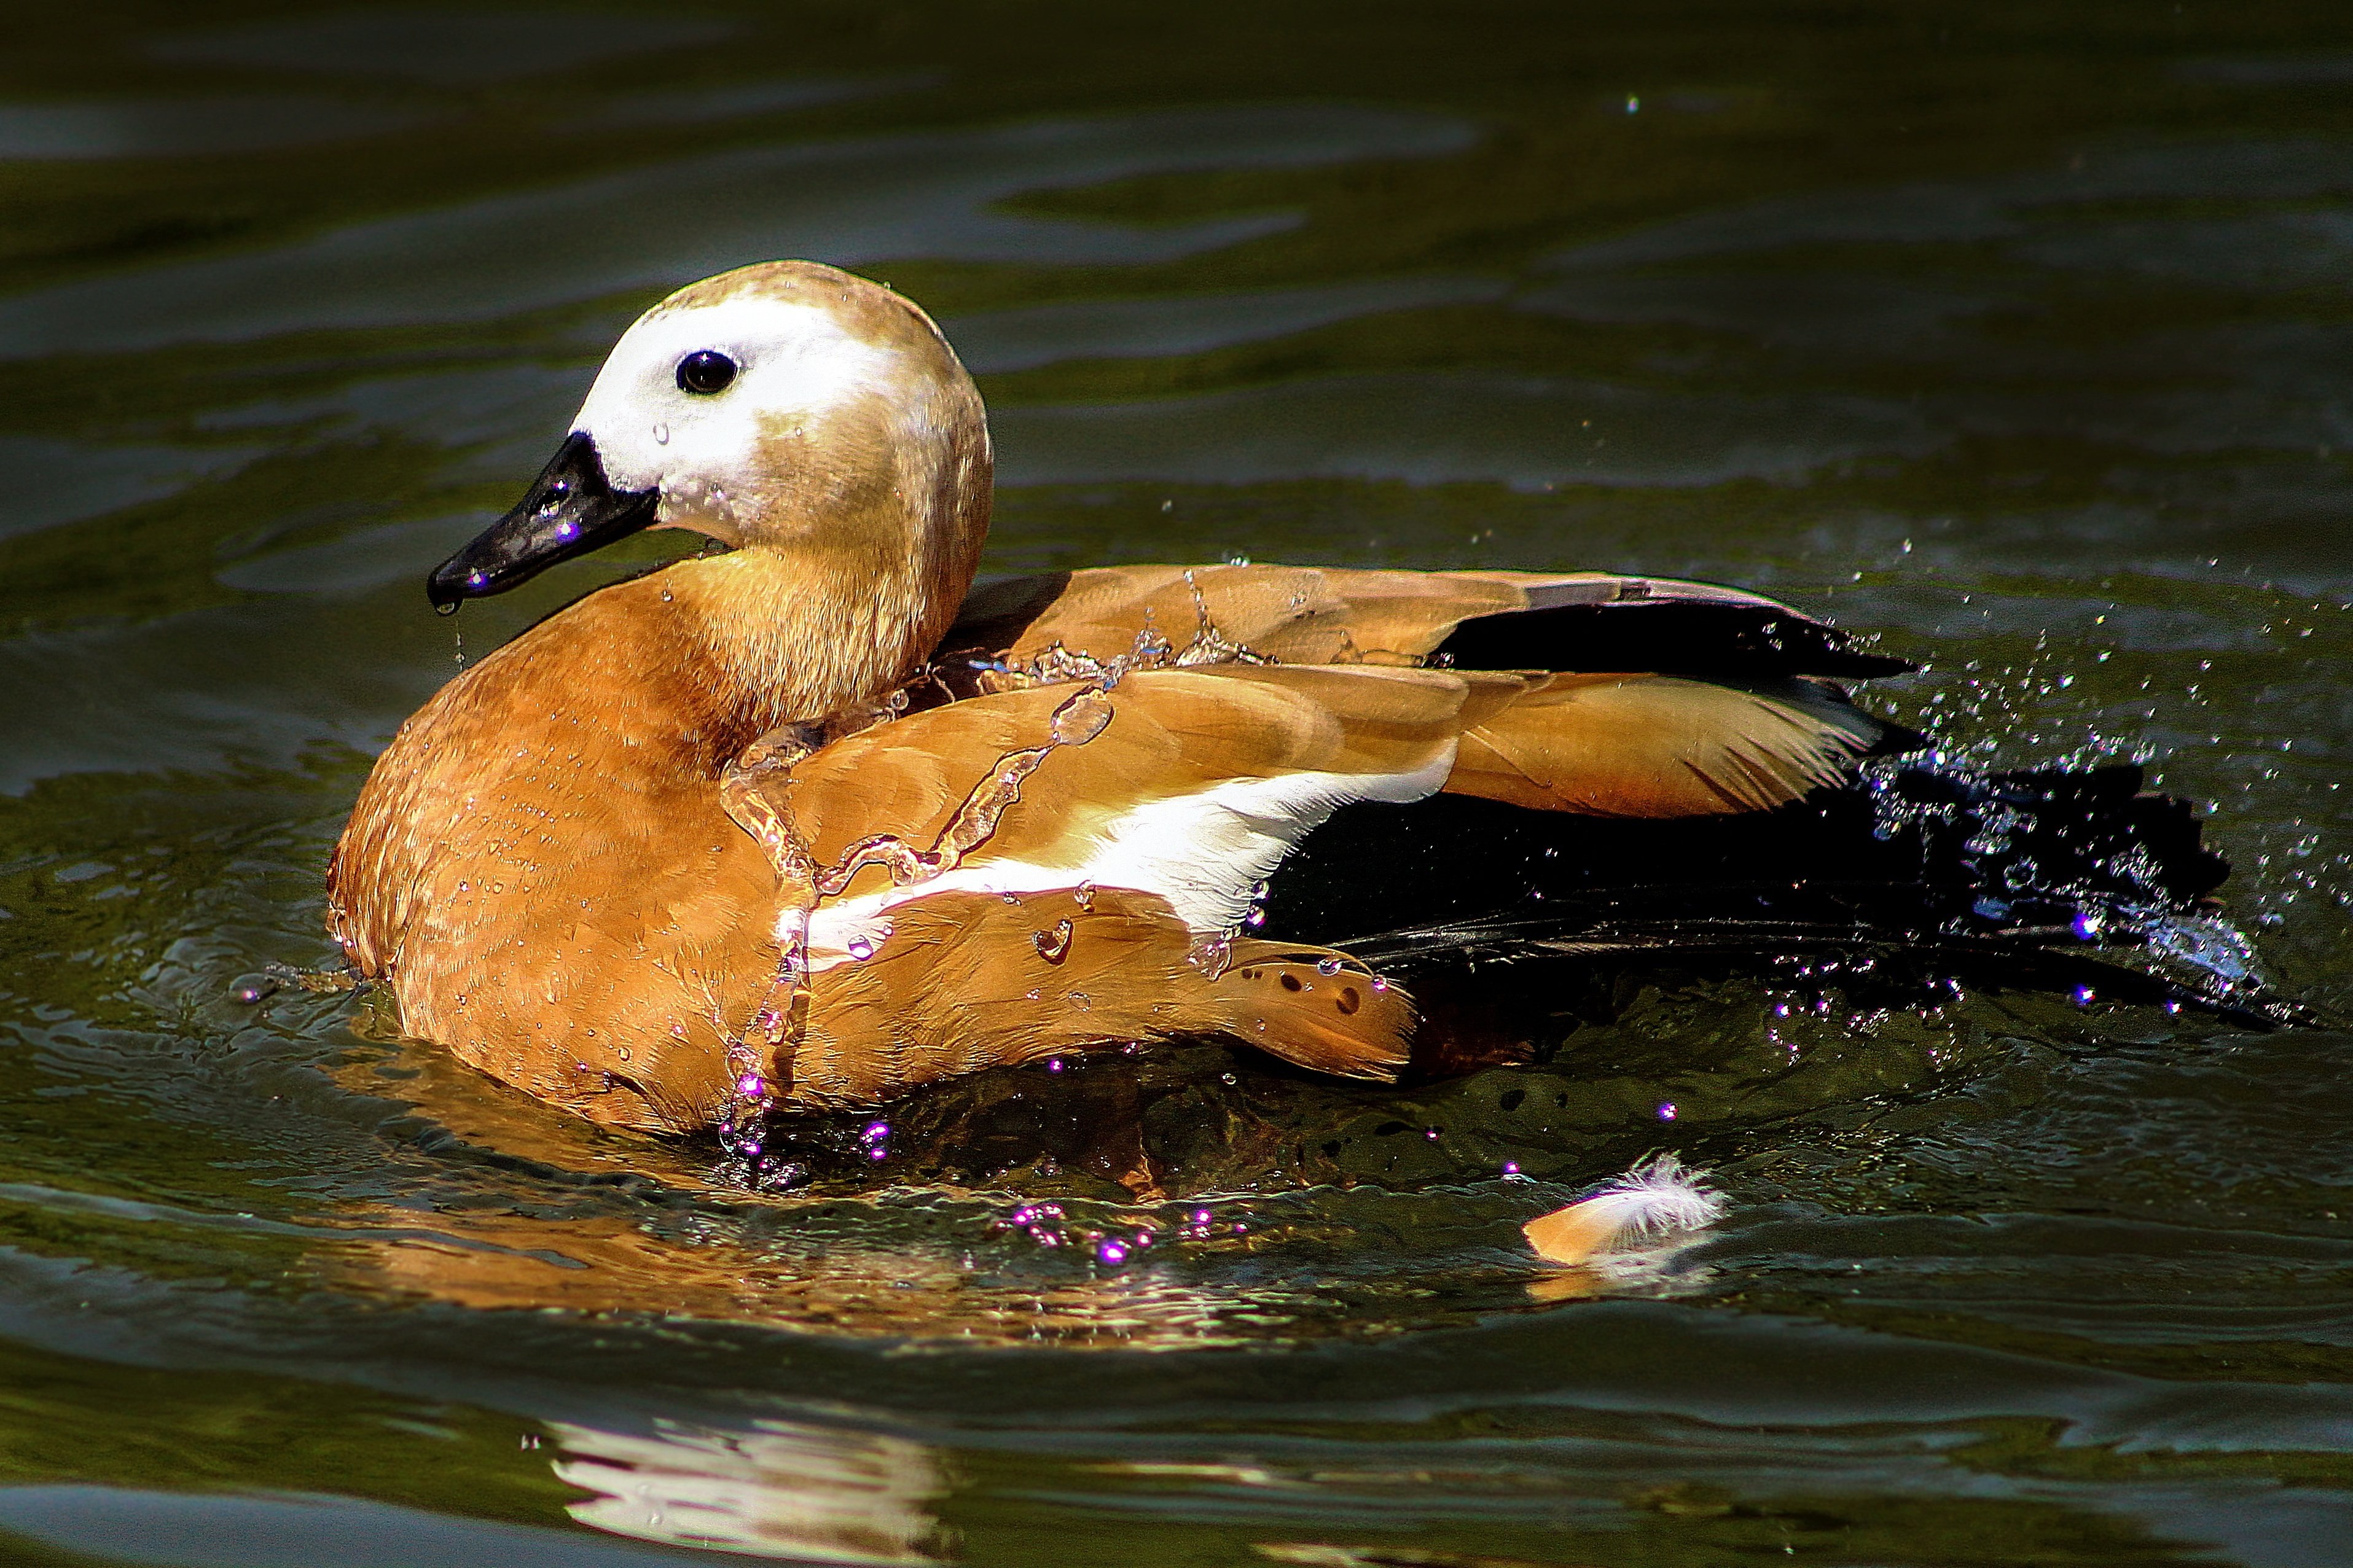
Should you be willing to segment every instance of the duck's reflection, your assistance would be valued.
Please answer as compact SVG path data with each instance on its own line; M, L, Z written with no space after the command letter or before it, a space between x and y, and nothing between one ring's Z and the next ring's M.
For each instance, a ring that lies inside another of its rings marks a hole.
M526 1100L433 1051L394 1039L382 1053L356 1054L340 1068L346 1086L407 1100L414 1113L388 1124L409 1147L395 1197L340 1208L348 1241L319 1254L319 1268L340 1288L429 1298L479 1310L568 1311L901 1341L1167 1352L1387 1330L1401 1307L1416 1320L1689 1287L1698 1277L1672 1256L1703 1215L1655 1246L1602 1247L1589 1236L1573 1256L1539 1247L1526 1275L1480 1273L1460 1303L1439 1307L1419 1269L1358 1269L1345 1289L1311 1266L1288 1266L1287 1243L1352 1227L1358 1211L1333 1198L1264 1213L1264 1195L1179 1201L1162 1195L1021 1197L987 1178L991 1144L1060 1134L1062 1142L1026 1173L1054 1193L1050 1163L1067 1170L1146 1120L1134 1074L1103 1073L1094 1087L1053 1080L1063 1098L1046 1101L1036 1084L998 1095L1012 1134L1000 1138L966 1105L899 1106L892 1116L923 1170L910 1184L859 1187L839 1182L786 1194L753 1192L718 1177L710 1150L601 1128ZM1440 1199L1454 1228L1484 1211L1502 1227L1516 1217L1514 1195L1456 1194ZM1214 1130L1220 1143L1250 1141L1229 1117Z
M480 1310L566 1311L740 1324L867 1338L948 1339L965 1346L1036 1344L1142 1350L1197 1349L1265 1336L1232 1321L1238 1304L1231 1292L1169 1279L1157 1270L1094 1269L1068 1246L1042 1249L1029 1239L990 1236L988 1217L1006 1205L943 1192L887 1198L712 1204L670 1189L659 1203L587 1197L471 1208L445 1205L422 1226L416 1211L377 1205L343 1211L353 1242L322 1256L323 1269L340 1287L421 1296ZM1281 1318L1281 1301L1255 1300L1260 1315Z
M942 1185L858 1194L761 1196L717 1183L688 1149L555 1115L430 1052L399 1044L390 1055L346 1064L344 1082L380 1094L391 1089L421 1112L428 1187L397 1202L347 1205L338 1217L354 1237L323 1261L338 1285L419 1295L478 1310L564 1310L737 1323L863 1337L950 1339L965 1345L1050 1342L1130 1350L1193 1348L1265 1337L1266 1330L1237 1323L1234 1292L1121 1262L1156 1223L1148 1213L1108 1203L1008 1232L1003 1221L1018 1201ZM1283 1302L1254 1299L1260 1318L1282 1318ZM1106 1263L1099 1242L1114 1233L1126 1246Z
M934 1505L952 1489L943 1455L923 1443L891 1435L770 1418L731 1431L659 1420L649 1433L620 1433L559 1422L549 1427L561 1450L553 1468L559 1479L593 1495L568 1506L573 1518L599 1530L658 1542L830 1563L923 1564L939 1560L948 1542Z
M853 1337L951 1341L962 1346L1057 1344L1063 1347L1165 1351L1228 1345L1268 1338L1310 1304L1280 1287L1247 1294L1173 1279L1157 1269L1093 1269L1084 1262L977 1258L950 1237L857 1240L854 1229L901 1230L969 1226L983 1247L989 1205L944 1194L914 1194L910 1202L825 1203L785 1214L786 1226L743 1233L744 1215L708 1212L662 1219L641 1213L438 1213L420 1227L416 1215L387 1207L346 1213L343 1223L361 1222L357 1237L322 1259L338 1287L422 1296L479 1310L561 1311L755 1326ZM933 1203L970 1208L969 1215L941 1213ZM1036 1248L1030 1242L997 1241L997 1249Z

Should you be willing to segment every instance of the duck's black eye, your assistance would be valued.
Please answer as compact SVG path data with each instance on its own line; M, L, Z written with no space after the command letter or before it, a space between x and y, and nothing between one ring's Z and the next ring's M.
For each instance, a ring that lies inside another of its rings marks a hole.
M676 373L677 384L681 390L696 395L712 395L724 390L735 377L738 368L735 362L723 353L709 350L691 353L680 361Z

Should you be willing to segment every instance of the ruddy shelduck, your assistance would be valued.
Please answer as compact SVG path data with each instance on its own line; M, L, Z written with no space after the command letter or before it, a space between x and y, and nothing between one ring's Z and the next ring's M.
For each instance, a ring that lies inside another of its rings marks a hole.
M1254 940L1246 922L1254 888L1339 807L1456 794L1535 811L1651 819L1768 811L1835 782L1905 733L1860 711L1831 679L1904 669L1785 606L1726 588L1590 573L1408 572L1234 565L1087 571L971 590L991 510L992 457L981 397L926 313L884 287L808 261L754 265L680 289L619 338L558 452L515 509L431 575L429 594L448 608L646 526L691 529L732 547L598 588L460 673L402 727L368 777L329 870L331 927L357 971L388 986L406 1030L536 1096L602 1121L650 1130L752 1129L764 1110L869 1104L951 1075L1134 1042L1219 1036L1326 1073L1384 1078L1405 1061L1417 1015L1408 993L1341 951ZM1715 618L1754 647L1737 679L1661 674L1655 658L1548 658L1546 638L1593 608L1638 605Z

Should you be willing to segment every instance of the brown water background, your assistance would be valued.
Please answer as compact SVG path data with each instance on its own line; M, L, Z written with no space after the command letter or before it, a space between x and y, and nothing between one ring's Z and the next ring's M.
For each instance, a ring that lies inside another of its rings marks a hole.
M2311 3L1494 5L525 5L499 8L111 3L11 10L0 67L0 1558L37 1564L625 1564L697 1560L681 1541L802 1561L1082 1564L2346 1563L2353 1551L2353 1036L1978 991L1926 1010L1766 980L1634 985L1550 1060L1412 1092L1310 1086L1218 1048L990 1079L899 1110L871 1176L777 1202L713 1185L702 1153L594 1133L396 1041L364 1003L231 995L267 963L322 963L320 868L374 749L455 664L617 570L600 557L445 622L425 609L421 573L511 500L554 445L613 334L673 284L749 259L810 255L887 279L939 315L991 400L1004 483L989 570L1171 559L1622 569L1748 584L1926 661L1875 700L1977 761L2145 757L2235 862L2227 909L2282 988L2341 1016L2352 1005L2353 14ZM1714 1166L1735 1208L1711 1240L1605 1300L1553 1300L1516 1227L1652 1146ZM1178 1192L1143 1205L1057 1151L1132 1112ZM1094 1238L1153 1237L1114 1265Z

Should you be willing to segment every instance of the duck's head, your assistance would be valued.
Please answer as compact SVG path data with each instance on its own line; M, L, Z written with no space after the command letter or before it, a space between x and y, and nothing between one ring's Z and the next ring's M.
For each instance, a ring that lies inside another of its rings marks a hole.
M817 262L780 260L732 270L679 290L647 312L615 344L561 447L515 508L430 574L427 594L440 608L514 587L543 569L648 527L690 528L744 552L781 553L809 572L944 595L951 611L968 583L987 523L992 466L982 404L968 374L923 311L884 287Z

